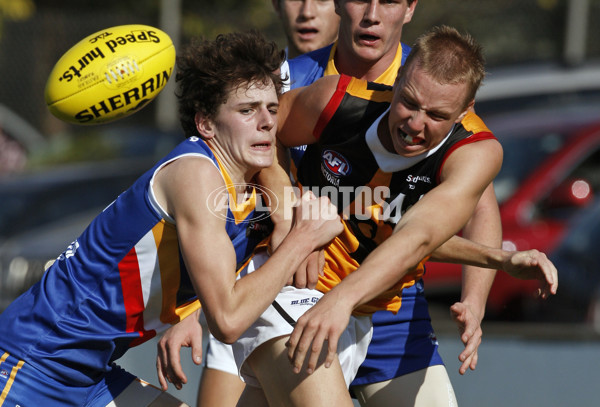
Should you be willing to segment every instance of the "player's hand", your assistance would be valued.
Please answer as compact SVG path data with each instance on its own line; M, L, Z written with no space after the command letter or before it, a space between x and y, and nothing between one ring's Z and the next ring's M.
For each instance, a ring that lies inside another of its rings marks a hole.
M542 298L546 299L551 295L556 294L558 286L558 273L553 263L549 260L545 254L535 249L531 250L516 252L509 252L503 263L503 270L515 278L526 280L536 279L540 281L541 286L538 293Z
M468 369L475 370L478 360L478 348L481 343L482 331L480 321L475 315L467 304L460 302L456 302L450 309L452 318L456 323L458 327L461 340L465 346L465 348L458 357L462 364L459 369L459 374L464 375Z
M157 344L157 359L156 366L158 379L161 387L165 392L168 388L168 382L172 382L179 391L182 387L187 382L187 378L181 366L180 354L181 346L192 347L192 359L197 366L202 362L202 328L198 320L198 313L195 312L167 330Z
M317 250L309 255L291 278L287 285L292 285L298 288L306 288L313 289L316 287L319 277L323 275L323 269L325 264L324 251L322 250Z
M326 356L324 362L326 368L330 367L336 357L339 338L348 325L352 309L339 298L335 289L327 293L311 308L299 318L287 343L288 351L288 357L296 374L301 372L302 366L306 364L306 373L310 374L315 371L322 352L326 350Z
M291 234L294 229L303 233L305 238L310 238L315 250L322 248L343 231L343 225L340 217L337 212L337 207L331 203L327 197L321 197L317 198L311 191L307 191L298 202L297 206L294 209L294 223Z

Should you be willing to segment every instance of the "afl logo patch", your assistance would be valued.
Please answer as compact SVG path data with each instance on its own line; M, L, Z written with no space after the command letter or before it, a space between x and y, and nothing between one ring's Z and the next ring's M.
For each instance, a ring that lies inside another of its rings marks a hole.
M322 161L324 165L333 175L338 176L345 176L351 174L351 168L350 164L346 158L338 152L331 150L325 150L322 155Z

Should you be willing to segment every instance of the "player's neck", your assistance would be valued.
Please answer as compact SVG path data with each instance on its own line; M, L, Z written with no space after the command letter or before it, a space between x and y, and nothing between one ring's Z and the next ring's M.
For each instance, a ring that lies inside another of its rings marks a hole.
M358 57L353 53L343 47L342 43L338 43L338 47L334 58L335 66L339 73L351 76L368 81L376 81L388 68L393 62L396 56L396 48L393 52L389 52L376 61L366 60Z
M251 168L225 153L219 146L214 143L209 144L222 170L227 174L225 177L235 188L238 193L245 191L248 185L253 182L256 175L260 170L257 168ZM243 196L238 194L237 196Z

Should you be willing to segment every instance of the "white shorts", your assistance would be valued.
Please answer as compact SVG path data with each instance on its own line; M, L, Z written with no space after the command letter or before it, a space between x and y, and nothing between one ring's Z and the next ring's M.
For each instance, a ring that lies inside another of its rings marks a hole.
M211 334L209 334L209 339L205 357L205 364L207 368L218 370L237 376L239 373L233 354L232 345L226 344L218 340Z
M240 378L249 385L260 387L259 383L252 371L245 362L248 357L257 347L274 338L290 335L293 330L293 324L324 295L320 291L308 289L300 289L286 285L281 291L273 303L259 318L233 345L233 352ZM338 356L347 386L349 386L362 362L364 361L372 335L372 329L371 318L366 316L357 317L352 316L347 328L341 336L338 343ZM241 275L249 273L261 266L269 257L266 252L261 252L255 255Z

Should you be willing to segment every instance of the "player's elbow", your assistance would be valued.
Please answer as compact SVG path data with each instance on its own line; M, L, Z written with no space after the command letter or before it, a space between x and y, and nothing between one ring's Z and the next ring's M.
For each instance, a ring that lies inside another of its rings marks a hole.
M235 342L242 335L246 328L239 323L235 323L235 318L222 316L218 318L215 318L211 321L207 321L211 334L219 341L227 344L231 344Z

